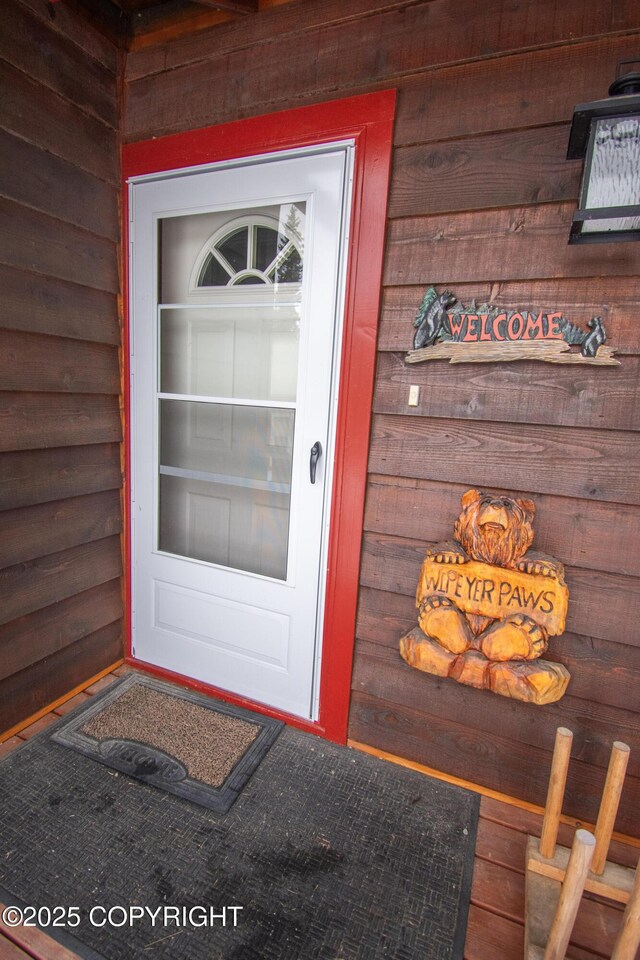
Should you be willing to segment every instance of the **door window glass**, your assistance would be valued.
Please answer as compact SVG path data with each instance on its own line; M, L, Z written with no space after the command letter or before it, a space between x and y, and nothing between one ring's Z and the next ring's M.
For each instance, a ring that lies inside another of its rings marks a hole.
M160 280L158 373L159 471L158 547L162 551L286 581L287 570L292 467L295 429L304 247L305 202L296 202L244 211L183 216L159 220Z

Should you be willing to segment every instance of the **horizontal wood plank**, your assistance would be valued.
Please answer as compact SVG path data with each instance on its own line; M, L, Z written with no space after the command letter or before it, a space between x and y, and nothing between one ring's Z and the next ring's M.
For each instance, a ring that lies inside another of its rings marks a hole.
M595 277L581 279L554 278L541 281L497 281L488 279L472 283L456 283L452 292L464 304L491 302L501 309L529 308L548 312L559 311L576 325L585 329L588 320L597 315L603 318L609 343L618 355L640 355L640 326L636 319L640 311L640 293L636 277ZM428 278L423 285L388 287L384 290L378 347L381 351L398 351L405 355L411 347L414 331L412 326L425 292L425 287L432 282Z
M57 705L55 708L55 713L60 716L63 716L69 713L82 704L90 700L90 695L82 691L62 703Z
M400 638L417 624L417 614L415 597L386 591L361 584L360 588L356 630L357 639L387 646L396 652Z
M5 60L40 83L116 129L118 124L118 116L116 82L114 75L101 64L87 55L75 44L51 28L47 22L36 17L17 0L6 0L0 8L0 56Z
M444 419L430 419L377 415L373 420L369 468L372 472L489 487L498 479L505 488L547 494L551 489L556 495L637 505L640 498L636 479L640 471L640 444L638 436L620 431L576 430L526 424L515 425Z
M555 365L531 360L512 363L484 363L451 365L446 362L429 362L407 365L402 355L383 353L378 360L374 405L376 413L478 420L631 430L640 430L640 357L622 357L620 367L599 368L577 364L560 372ZM420 387L418 407L408 407L409 387L412 383Z
M29 960L29 955L25 953L22 949L13 942L4 936L0 929L0 960Z
M474 865L473 889L471 897L472 903L484 910L515 922L521 922L525 914L525 879L523 874L509 870L490 862L477 858ZM575 922L570 941L570 951L575 946L598 957L610 957L621 922L622 912L614 906L583 897Z
M0 629L2 729L55 699L51 691L66 692L74 677L107 655L106 667L121 649L120 457L117 442L121 438L117 244L119 237L118 51L63 3L55 10L33 0L8 0L0 8L0 279L4 297L0 336L0 451L0 525L2 529L0 589L5 625ZM74 644L74 660L64 650ZM81 650L91 653L85 663Z
M462 726L466 725L489 736L496 731L517 741L521 746L540 747L552 750L557 727L567 727L573 731L572 758L601 769L603 778L608 765L612 742L618 739L631 747L628 776L640 777L640 732L637 727L634 698L632 691L628 709L583 700L573 696L571 681L567 693L559 702L542 707L464 687L452 680L436 678L408 666L402 659L397 649L384 648L374 644L358 643L354 665L353 689L375 699L421 711L428 697L428 710L442 720Z
M0 395L0 451L12 451L114 442L121 441L121 427L117 397L83 394L71 394L6 393Z
M78 960L78 955L52 939L37 927L20 926L7 928L6 934L12 941L19 945L18 954L18 960ZM5 926L0 919L0 960L11 960L1 952ZM4 906L0 903L0 909Z
M0 568L35 559L75 546L120 533L122 526L120 491L111 490L73 498L0 512Z
M41 710L122 657L122 624L118 620L79 640L29 668L7 678L0 683L0 730L7 730Z
M337 24L327 24L296 43L289 37L272 36L271 42L230 50L223 58L211 57L128 83L124 137L129 141L193 128L239 118L366 91L379 84L382 75L387 82L396 76L378 52L378 45L385 46L384 29L393 14L383 12L375 20L353 21ZM406 62L404 51L387 49L385 53L399 64ZM406 71L400 65L401 77Z
M577 200L580 185L581 161L566 162L569 125L558 125L436 143L421 144L395 149L388 215L392 218L556 201Z
M406 145L435 140L454 139L510 129L520 129L570 121L575 104L603 98L616 72L617 62L637 57L637 36L601 37L591 42L561 44L547 48L522 52L513 56L492 57L472 63L452 63L435 70L427 70L401 82L394 134L395 145ZM517 12L524 32L528 30L520 8ZM486 12L483 7L477 14L487 24ZM574 9L584 12L584 6L579 4ZM575 6L564 4L567 11Z
M116 395L120 393L120 380L118 348L111 345L9 330L0 329L0 381L4 391L75 393Z
M427 544L414 539L394 537L384 534L366 533L363 538L360 580L361 585L392 593L402 594L414 599Z
M566 569L571 591L567 621L567 629L577 634L616 641L624 645L638 646L638 633L634 626L640 613L640 579L570 567Z
M634 59L637 44L634 38L625 36L448 66L448 55L439 70L423 63L413 71L389 72L378 53L379 35L367 46L360 37L350 45L344 28L324 30L283 55L272 45L233 51L226 58L203 60L129 82L124 137L128 142L335 98L339 96L360 94L391 83L400 91L394 137L397 146L569 122L576 102L601 98L615 74L617 61ZM224 76L242 77L242 81L224 87Z
M117 443L85 446L0 453L0 510L8 510L102 491L119 489L122 485L119 449Z
M512 832L517 831L525 835L524 846L519 848L517 863L511 865L511 869L516 869L522 873L526 862L526 840L528 836L540 837L543 819L542 815L514 804L505 802L484 795L481 800L481 817L485 822L484 826L490 832L487 821L504 825ZM633 868L638 864L638 847L613 838L610 845L608 859L614 863ZM558 832L558 843L570 848L576 828L585 825L583 821L576 820L570 823L560 822ZM487 851L486 846L484 850L485 856Z
M27 725L20 732L20 736L23 741L31 739L52 726L56 722L57 716L52 712L48 712Z
M472 903L469 909L467 928L467 934L464 955L465 960L495 960L499 957L510 958L521 958L524 953L524 928L521 924L509 919L491 914Z
M3 598L0 610L0 623L7 623L121 576L121 555L119 537L111 536L104 539L75 547L44 557L3 569L0 573L0 592Z
M527 831L519 832L515 825L521 817L529 815L517 807L509 805L509 813L498 822L484 811L498 802L484 796L481 801L481 815L478 825L472 902L492 914L517 910L520 900L520 885L525 883L524 873L526 861ZM577 917L572 938L571 958L579 958L592 955L587 951L594 950L597 956L609 957L622 917L622 908L611 901L605 902L586 892ZM637 860L637 848L613 840L610 850L630 867L635 867ZM561 823L559 829L559 841L570 848L576 827ZM503 881L509 893L505 911L501 910L500 898ZM531 835L538 836L540 832L539 828L528 831ZM496 885L493 891L488 888L492 880ZM524 909L519 918L524 921ZM507 806L500 802L499 807Z
M496 82L496 68L491 75L493 84L481 111L458 110L459 103L472 103L481 91L472 87L463 98L457 94L461 84L457 75L441 80L442 90L435 89L417 105L413 84L409 84L409 104L413 133L409 140L402 99L398 110L399 143L456 136L449 114L490 113L495 125L486 129L501 130L510 108L504 103L522 76L506 57L495 57L496 53L512 52L537 37L565 35L571 28L558 15L558 0L543 0L549 16L529 2L526 19L520 8L509 17L503 4L497 4L494 18L482 6L482 16L469 0L453 13L449 4L412 4L400 10L377 10L375 16L346 18L334 24L325 19L320 27L294 35L272 31L269 41L252 45L248 37L211 57L211 46L199 61L178 55L169 70L165 59L160 72L134 79L144 55L134 55L130 65L125 133L129 140L237 118L250 105L254 114L292 104L292 91L297 102L326 99L389 81L404 86L404 77L417 74L416 85L453 71L433 68L478 57L478 51L510 76L510 84ZM570 119L574 102L567 104L588 63L601 81L594 98L607 88L618 59L634 56L629 39L611 41L607 57L583 47L582 59L573 57L571 76L560 91L553 89L553 99L567 105L561 122ZM550 91L558 52L542 50L530 55L539 58L527 72ZM538 123L547 123L545 114L559 112L543 96ZM226 64L229 77L243 77L241 82L219 86ZM597 36L582 15L578 35ZM457 135L468 133L468 121L460 119ZM566 5L568 20L575 19L573 5ZM500 113L489 108L499 99ZM458 70L472 69L474 64L465 63ZM531 85L521 98L530 97ZM432 136L424 135L427 123ZM511 125L531 125L531 121Z
M23 6L28 9L31 14L47 23L50 28L79 47L85 56L89 55L96 60L112 74L116 77L118 70L118 49L116 44L84 17L78 15L78 11L65 2L56 11L56 16L52 18L46 8L42 5L41 0L20 0Z
M38 210L55 218L73 224L114 242L118 241L120 232L117 191L115 187L85 171L69 161L60 158L9 133L0 130L0 195Z
M116 295L34 273L0 265L0 284L3 294L3 314L1 320L2 328L74 339L119 346L120 336Z
M503 868L511 870L522 875L525 874L527 837L525 833L512 829L509 823L490 821L481 816L477 826L476 849L476 858ZM485 800L483 796L481 803L481 811Z
M0 126L5 129L40 147L113 184L117 184L119 179L119 147L116 131L92 116L77 110L73 103L62 98L52 91L33 80L14 67L0 59L0 83L3 93L0 103Z
M477 857L474 864L473 883L471 895L471 902L485 910L513 921L520 924L525 913L524 888L524 877L522 873L506 869L489 861Z
M10 736L0 744L0 758L5 756L17 747L22 745L24 741L16 736Z
M418 711L353 691L349 725L349 737L440 771L539 805L544 805L552 752L529 746L524 747L494 730L489 735L466 724L458 726L424 709ZM567 814L595 822L604 778L603 771L576 760L570 768L563 810ZM618 815L616 829L631 836L637 835L639 829L635 812L640 801L640 780L628 776L625 786L625 800ZM465 696L472 695L489 698L493 706L494 697L486 693L461 687ZM434 678L426 677L433 687L439 682ZM425 703L430 704L429 694L425 693Z
M261 1L259 17L215 23L216 55L222 57L236 50L273 41L274 36L284 37L288 35L293 42L323 26L370 15L374 12L390 8L402 11L411 0L383 0L372 9L371 0L350 0L347 9L344 0L305 0L304 7L272 4L273 9L268 9L269 4ZM125 78L130 82L149 75L209 58L211 54L211 31L190 31L189 33L161 46L148 43L145 37L134 37L127 60ZM218 20L218 14L209 13Z
M116 247L113 242L4 198L0 198L0 262L10 266L32 271L112 293L118 293L119 283Z
M533 547L559 559L566 565L640 577L640 556L636 546L640 541L640 508L633 506L560 497L549 494L536 494ZM392 477L372 476L368 483L364 527L368 531L432 542L451 539L455 522L461 511L461 499L468 485ZM491 491L497 495L525 496L524 492L492 486Z
M635 710L640 680L640 646L622 645L615 641L565 632L562 637L553 641L550 649L545 655L546 659L564 664L571 676L570 691L571 696L591 703L618 707L622 705L631 710ZM413 598L364 587L361 591L356 632L358 639L357 649L368 649L368 644L383 646L387 652L375 654L397 660L399 639L416 626L417 614Z
M428 283L454 284L458 281L484 281L488 277L498 280L640 275L640 257L633 244L602 244L568 245L568 236L575 204L551 203L533 206L392 220L388 233L384 278L385 285L399 285Z
M127 105L123 120L123 141L128 142L148 138L154 135L162 135L219 123L227 119L233 97L241 83L235 72L227 74L225 61L211 60L141 79L127 86ZM238 104L236 120L245 116L249 113ZM182 117L174 100L176 96L183 101ZM225 90L225 75L234 77L230 88ZM229 65L237 68L238 53L234 63Z
M100 629L122 619L123 609L120 579L114 579L7 623L0 627L0 680L15 674Z
M613 5L590 5L587 10L553 0L530 0L525 5L512 10L493 0L484 4L482 17L472 0L457 3L453 8L440 4L413 5L407 0L385 0L374 4L366 0L306 0L303 8L285 5L271 11L266 10L249 22L232 22L215 28L215 55L222 57L236 49L269 42L276 36L296 44L325 27L348 29L354 20L362 36L370 36L375 30L382 47L379 66L388 61L389 49L397 56L396 48L406 51L404 59L392 61L400 71L502 53L529 46L556 43L638 27L638 16L631 0ZM211 33L194 33L163 47L153 47L128 55L126 77L131 80L211 57Z
M567 566L565 576L570 592L566 629L576 634L613 640L626 645L640 646L640 642L635 625L640 621L640 579ZM425 551L424 542L380 534L367 533L363 541L361 584L382 590L414 596ZM555 640L551 639L551 647L555 650Z

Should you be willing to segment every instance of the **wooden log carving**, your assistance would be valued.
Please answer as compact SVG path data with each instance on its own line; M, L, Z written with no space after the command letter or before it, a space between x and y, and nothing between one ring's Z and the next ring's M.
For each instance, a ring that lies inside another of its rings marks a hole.
M451 364L509 362L519 360L539 360L559 364L589 364L599 366L620 366L620 362L614 357L613 349L608 346L600 346L594 357L586 357L579 353L571 352L570 345L560 341L538 342L527 344L494 341L485 343L447 342L436 343L431 346L411 351L405 356L405 362L411 364L430 360L447 359Z
M462 511L454 527L454 539L428 548L419 579L416 597L419 626L400 640L400 653L409 665L429 673L520 700L540 704L553 702L564 696L570 675L564 666L540 659L551 637L563 633L569 600L562 564L552 558L529 550L533 539L534 504L531 500L485 495L470 489L462 498Z

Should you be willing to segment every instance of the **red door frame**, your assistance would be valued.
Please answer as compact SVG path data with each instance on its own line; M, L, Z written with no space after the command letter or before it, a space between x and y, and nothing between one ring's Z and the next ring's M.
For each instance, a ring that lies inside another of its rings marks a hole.
M123 272L125 287L124 380L125 394L125 520L127 663L236 704L247 706L337 742L346 742L353 654L375 360L377 325L380 297L395 97L395 89L329 102L124 145L122 150L123 190L123 250L128 251L128 178L226 160L348 139L355 140L354 186L338 407L334 482L332 497L318 722L306 721L134 659L131 652L130 582L131 556L130 526L129 335L127 283L128 261Z

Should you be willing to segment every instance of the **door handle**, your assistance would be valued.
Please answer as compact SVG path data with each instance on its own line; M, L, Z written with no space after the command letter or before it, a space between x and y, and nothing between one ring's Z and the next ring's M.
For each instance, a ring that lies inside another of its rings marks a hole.
M310 461L309 465L310 473L310 480L311 484L315 484L316 478L316 470L318 461L322 453L322 447L320 442L316 441L313 445L310 452Z

